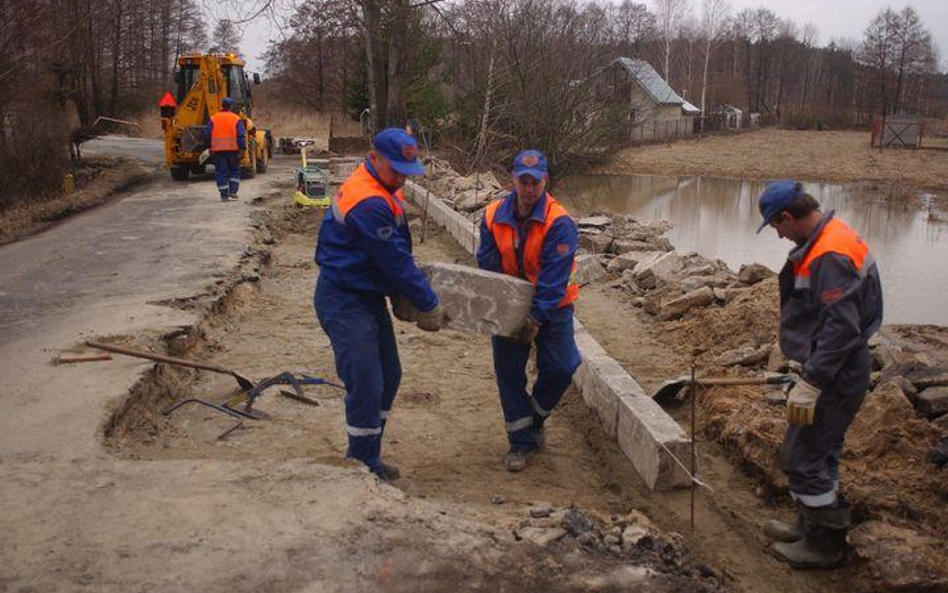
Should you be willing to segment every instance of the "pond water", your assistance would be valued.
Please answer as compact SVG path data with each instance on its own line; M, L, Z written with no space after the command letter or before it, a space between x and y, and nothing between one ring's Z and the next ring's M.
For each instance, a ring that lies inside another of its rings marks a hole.
M736 271L741 264L760 262L776 271L781 268L792 245L789 241L778 238L771 228L755 234L761 219L756 201L767 183L759 181L714 178L608 175L570 176L559 183L553 194L577 217L598 210L632 215L638 218L667 220L675 225L667 236L680 252L695 251L706 257L723 260ZM886 201L869 186L804 183L805 189L821 202L824 211L830 210L860 233L867 242L880 268L885 302L885 323L911 323L948 325L948 223L930 219L928 212L914 200Z

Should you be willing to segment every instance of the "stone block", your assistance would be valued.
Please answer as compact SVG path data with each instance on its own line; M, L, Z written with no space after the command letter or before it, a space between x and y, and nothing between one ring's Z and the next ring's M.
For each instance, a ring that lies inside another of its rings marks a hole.
M608 267L609 271L620 272L627 270L633 270L638 264L644 260L658 257L663 253L656 251L627 251L612 259L609 263Z
M529 282L510 276L461 265L436 262L420 264L421 269L427 276L433 288L438 295L449 317L447 328L490 335L511 336L522 324L531 306L534 288Z
M942 386L930 387L919 392L915 400L916 408L922 413L933 416L948 413L948 387Z
M614 252L621 255L630 252L646 252L655 250L653 246L650 243L643 241L624 239L617 239L614 243Z
M592 234L582 233L579 237L579 246L590 253L595 254L608 253L614 240L609 235L603 234Z
M611 218L606 216L591 216L589 217L580 218L576 223L579 228L589 227L598 229L602 229L611 225L613 222Z
M618 411L617 439L620 447L650 489L654 491L664 491L690 485L689 475L676 463L675 457L687 467L690 460L690 441L679 425L655 402L649 397L643 395L638 397L626 397L619 400Z
M606 269L599 260L599 256L590 254L576 256L576 282L581 286L592 282L605 275Z
M672 300L662 304L658 315L661 320L668 320L675 319L694 308L707 306L713 303L715 299L714 294L711 288L706 286L692 291Z
M649 258L639 262L634 271L635 275L634 277L637 284L642 287L648 289L656 287L660 281L669 281L673 275L680 270L682 265L681 258L677 253L672 251L672 252L663 253L657 257Z
M738 276L739 281L745 284L752 285L765 279L775 275L775 273L764 265L757 263L746 265L742 265L739 271Z

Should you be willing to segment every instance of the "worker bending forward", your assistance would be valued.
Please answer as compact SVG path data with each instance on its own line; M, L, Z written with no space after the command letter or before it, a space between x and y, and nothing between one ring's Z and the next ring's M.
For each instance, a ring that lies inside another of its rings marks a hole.
M829 568L844 562L846 554L846 535L850 525L850 506L839 496L839 461L846 432L863 402L870 381L870 357L867 340L881 326L883 305L879 272L866 244L856 232L829 212L823 215L816 200L804 192L800 183L786 180L770 183L758 201L764 220L758 231L770 224L780 237L796 242L779 277L781 307L780 345L784 355L802 365L801 378L789 393L786 407L789 425L781 451L781 467L788 476L790 493L799 506L799 519L794 525L771 520L764 529L776 541L771 548L776 556L796 568Z
M408 175L424 175L424 169L417 157L417 142L401 129L389 128L376 135L367 161L356 169L333 199L321 227L315 257L320 269L314 300L317 317L332 344L337 374L345 384L347 393L345 402L348 443L347 457L360 460L374 473L384 480L398 479L398 468L381 462L381 438L401 379L401 370L392 323L384 297L392 297L394 309L415 311L405 305L407 301L419 312L414 320L424 330L437 331L443 322L442 308L428 281L413 261L411 237L405 216L401 189Z
M217 186L222 201L237 200L240 180L240 170L241 152L246 148L246 128L240 117L232 111L234 104L233 98L225 97L222 101L222 110L212 116L207 125L205 134L210 138L210 151L214 159L215 175Z
M546 157L538 151L528 150L515 157L512 172L514 190L503 199L492 203L486 208L482 225L477 260L481 268L526 279L535 285L535 292L529 314L515 338L492 337L494 365L510 448L504 459L508 471L518 471L526 467L528 456L544 444L544 423L565 392L580 361L573 333L573 304L579 293L573 278L578 237L575 224L566 212L545 189L548 179ZM526 367L533 342L537 348L537 379L530 392L527 388Z

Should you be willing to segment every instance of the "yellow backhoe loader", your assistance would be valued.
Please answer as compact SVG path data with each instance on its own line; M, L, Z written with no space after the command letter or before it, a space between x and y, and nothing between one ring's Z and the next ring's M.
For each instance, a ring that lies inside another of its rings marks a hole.
M229 96L235 101L233 111L239 115L247 130L246 148L241 155L241 177L248 178L265 172L273 152L273 141L270 131L257 126L251 118L253 104L250 81L244 71L245 62L233 54L186 54L179 56L174 78L176 85L174 100L167 96L160 103L165 147L165 161L173 179L181 181L188 179L189 174L203 174L208 156L208 143L204 137L204 129L211 116L220 111L222 99ZM254 73L254 82L259 84L259 75Z

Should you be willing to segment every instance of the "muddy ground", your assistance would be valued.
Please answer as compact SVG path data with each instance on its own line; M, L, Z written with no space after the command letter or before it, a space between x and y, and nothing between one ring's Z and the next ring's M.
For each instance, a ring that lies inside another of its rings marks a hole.
M948 150L872 149L869 132L835 132L795 131L768 128L746 133L710 136L624 149L609 163L599 168L596 172L617 174L696 175L719 177L762 179L793 178L805 181L848 182L872 182L883 186L896 196L901 195L903 188L938 191L948 190Z

